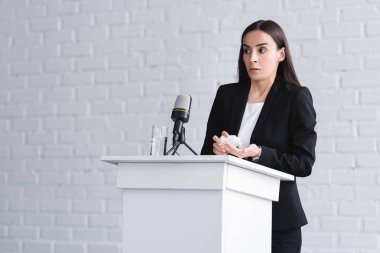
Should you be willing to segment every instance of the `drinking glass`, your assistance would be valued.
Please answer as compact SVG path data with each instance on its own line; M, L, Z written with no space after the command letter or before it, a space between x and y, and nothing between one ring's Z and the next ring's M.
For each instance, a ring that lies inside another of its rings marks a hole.
M155 156L165 155L166 149L167 139L168 131L168 127L166 126L159 126L153 125L152 128L151 147L150 155Z

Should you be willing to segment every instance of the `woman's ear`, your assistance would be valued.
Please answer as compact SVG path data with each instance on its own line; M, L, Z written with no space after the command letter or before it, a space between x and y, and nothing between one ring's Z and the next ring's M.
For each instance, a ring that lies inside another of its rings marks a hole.
M279 57L278 61L280 62L284 60L285 60L286 55L285 52L285 48L284 47L280 49Z

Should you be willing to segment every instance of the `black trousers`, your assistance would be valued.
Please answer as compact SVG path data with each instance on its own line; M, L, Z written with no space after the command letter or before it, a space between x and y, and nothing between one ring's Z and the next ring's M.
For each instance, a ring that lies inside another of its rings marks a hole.
M301 231L301 227L296 229L281 231L272 231L272 253L300 253L301 251L302 239Z

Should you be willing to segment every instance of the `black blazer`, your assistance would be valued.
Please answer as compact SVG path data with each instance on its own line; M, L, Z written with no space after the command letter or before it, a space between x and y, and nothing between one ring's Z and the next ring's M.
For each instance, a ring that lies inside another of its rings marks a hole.
M316 116L311 95L308 88L289 84L277 77L268 94L249 142L263 147L260 158L253 162L299 177L305 177L311 174L312 169L315 159L316 133L314 129L316 124ZM248 97L250 82L223 85L219 87L208 119L206 135L201 152L202 156L213 154L213 142L212 137L215 135L219 136L224 129L231 135L238 135ZM279 202L273 202L272 217L272 230L276 231L297 228L308 223L300 201L296 181L293 182L281 182L280 189Z

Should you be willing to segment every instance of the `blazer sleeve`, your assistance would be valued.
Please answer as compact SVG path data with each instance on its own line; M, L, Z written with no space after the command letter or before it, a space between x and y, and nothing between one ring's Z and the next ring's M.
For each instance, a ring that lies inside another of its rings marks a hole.
M223 109L222 111L223 103L223 95L222 88L224 86L220 86L217 91L209 116L207 124L206 135L205 137L203 146L201 150L201 155L214 155L213 150L213 142L212 137L215 135L219 135L222 131L221 126L222 128Z
M316 121L316 113L314 108L311 94L307 87L302 87L297 92L294 97L291 107L289 122L290 136L290 147L288 152L283 152L266 146L262 146L262 152L260 158L255 162L281 171L299 177L305 177L311 174L313 165L315 161L315 149L317 136L315 131Z

